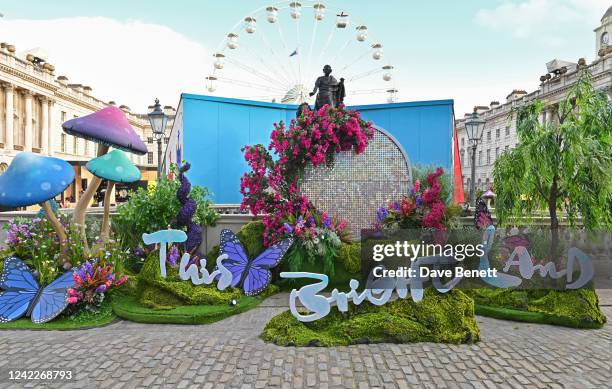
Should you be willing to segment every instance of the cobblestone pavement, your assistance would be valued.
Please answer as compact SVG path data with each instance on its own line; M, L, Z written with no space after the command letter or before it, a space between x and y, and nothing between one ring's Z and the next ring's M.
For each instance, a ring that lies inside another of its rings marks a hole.
M479 317L482 341L475 345L450 345L427 343L400 345L386 344L328 348L284 348L264 343L258 336L269 318L285 309L288 295L278 295L267 300L258 308L211 325L191 326L165 325L147 325L121 321L106 327L79 331L0 331L0 371L12 368L47 369L70 368L76 371L76 380L67 384L51 383L47 387L110 388L162 387L184 388L191 387L265 388L270 387L312 387L316 388L337 387L357 388L376 387L394 388L419 387L541 387L602 388L611 386L612 325L608 324L601 330L579 330L543 325L525 324ZM603 307L608 317L612 317L612 305ZM5 380L0 387L11 387Z

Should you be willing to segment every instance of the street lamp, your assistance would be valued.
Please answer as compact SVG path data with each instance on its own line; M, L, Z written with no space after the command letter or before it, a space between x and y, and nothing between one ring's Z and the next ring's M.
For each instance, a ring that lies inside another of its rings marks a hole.
M163 112L159 103L159 99L156 98L154 108L152 112L148 113L148 117L152 130L154 138L157 140L158 150L157 180L159 181L161 178L162 156L162 139L165 135L165 131L168 120L168 116Z
M485 125L485 120L481 119L476 112L476 109L465 122L465 127L468 138L472 145L471 183L470 188L470 205L475 208L475 175L476 155L476 151L477 145L480 140L482 136Z

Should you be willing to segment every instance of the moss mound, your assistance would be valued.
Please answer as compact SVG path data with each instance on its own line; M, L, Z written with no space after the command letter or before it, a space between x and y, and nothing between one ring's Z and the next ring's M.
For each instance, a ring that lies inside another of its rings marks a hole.
M223 291L218 290L215 283L208 285L194 285L188 280L184 281L179 278L177 268L167 266L167 278L162 278L160 273L158 252L154 252L146 259L141 271L137 277L138 281L131 288L127 288L124 292L114 297L112 306L118 316L128 320L146 323L201 324L214 322L255 307L266 297L277 292L279 288L271 284L262 294L255 297L246 297L239 289L229 288ZM237 305L231 305L232 300L236 300Z
M475 289L466 291L474 300L476 304L476 314L511 320L558 325L576 328L600 328L606 323L606 318L600 309L598 296L593 289L584 288L576 290L523 290L501 289Z
M120 317L127 320L144 323L163 324L208 324L251 309L258 305L263 299L259 297L242 297L235 306L229 304L223 305L188 305L168 306L164 309L154 308L141 304L137 296L131 295L122 295L113 299L112 303L112 307L116 314Z
M342 314L335 308L323 319L309 323L303 323L294 318L289 311L283 312L272 319L265 327L262 338L266 341L285 346L335 346L366 343L379 343L383 342L396 343L430 342L453 343L473 343L479 339L479 329L474 317L474 307L473 300L457 289L443 295L433 290L426 290L424 299L417 304L409 298L396 300L381 306L375 306L365 301L360 306L349 305L349 312Z
M103 326L107 325L115 321L117 317L112 310L111 303L106 300L102 303L100 310L97 312L82 310L75 314L70 316L63 314L49 322L37 324L32 322L29 318L23 318L7 323L0 323L0 330L13 330L17 329L38 330L71 330L84 329Z
M151 308L169 308L180 305L226 305L230 303L233 298L237 300L242 297L242 293L237 289L230 288L223 291L218 290L214 284L208 285L194 285L189 281L183 281L178 276L178 269L167 265L167 278L162 278L160 274L158 253L154 251L146 260L141 271L138 276L138 294L140 299L140 303Z

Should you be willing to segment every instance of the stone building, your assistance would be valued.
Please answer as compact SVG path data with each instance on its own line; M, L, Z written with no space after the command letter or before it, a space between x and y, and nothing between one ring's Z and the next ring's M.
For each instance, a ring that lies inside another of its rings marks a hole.
M66 120L89 114L115 102L105 102L93 96L91 87L78 83L71 83L66 76L55 76L55 68L40 49L29 50L18 54L15 46L9 43L0 43L0 173L5 171L15 155L23 150L61 158L72 164L75 170L75 182L58 198L66 207L75 204L80 194L86 187L92 176L85 167L85 163L96 156L98 146L94 142L74 137L63 132L60 125ZM143 156L129 154L131 159L142 171L142 181L138 184L142 186L156 179L157 155L152 133L146 114L133 114L128 106L121 105L130 123L147 145L149 153ZM170 107L165 107L167 113L173 118L174 110ZM116 200L121 201L123 196L117 195ZM121 187L117 190L124 194Z
M543 101L547 107L540 120L547 121L555 120L554 114L558 107L559 102L565 97L568 91L576 82L579 74L578 69L584 67L589 70L592 75L595 88L603 90L612 96L612 22L612 7L610 7L601 19L601 25L595 29L596 43L596 59L588 65L582 57L576 63L555 59L547 63L547 73L540 77L541 84L538 89L530 93L523 90L514 90L508 94L505 102L492 101L488 106L478 106L474 108L481 118L486 121L485 128L476 152L476 189L484 191L493 185L493 169L495 161L502 153L515 147L518 141L516 130L516 115L511 115L513 109L536 99ZM459 150L462 166L462 176L465 193L468 194L471 186L471 145L465 130L465 117L456 121L458 134Z

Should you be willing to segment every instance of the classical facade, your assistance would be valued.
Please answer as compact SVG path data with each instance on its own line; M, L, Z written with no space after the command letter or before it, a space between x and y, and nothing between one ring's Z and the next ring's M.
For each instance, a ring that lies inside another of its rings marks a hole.
M479 142L476 153L476 190L485 190L493 185L493 169L495 161L503 152L513 149L519 141L516 132L516 115L511 115L513 109L536 99L543 101L547 106L541 117L541 121L554 121L559 102L564 99L568 91L576 82L581 69L586 68L592 75L595 88L603 90L612 96L612 31L612 7L610 7L601 19L601 25L594 30L597 41L596 50L596 59L588 65L582 57L575 63L556 59L547 63L547 73L540 77L541 84L537 90L529 93L523 90L513 90L503 104L493 100L488 106L478 106L474 109L486 122L481 141ZM458 133L459 151L461 159L464 190L468 195L471 185L471 145L465 130L465 118L456 121Z
M94 142L74 137L63 132L61 125L64 121L94 112L115 102L105 102L93 96L91 87L81 84L69 83L67 76L55 77L55 67L47 62L47 58L41 58L38 50L27 51L18 55L14 45L7 43L0 43L0 173L6 170L15 155L23 150L61 158L71 163L75 170L76 180L59 199L66 207L75 203L91 178L90 174L84 167L85 163L97 155L97 146ZM157 157L153 136L146 114L133 114L128 107L121 105L130 123L147 145L150 153L143 156L129 154L133 162L141 169L142 176L141 186L156 179ZM168 114L173 117L174 111L171 107L165 107ZM120 195L116 201L121 201Z

